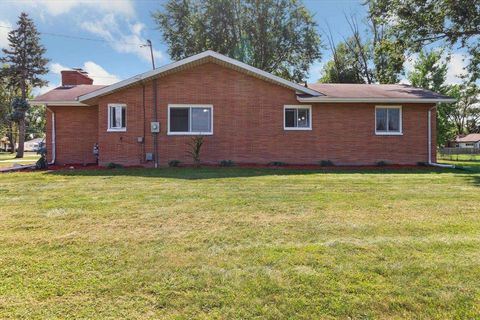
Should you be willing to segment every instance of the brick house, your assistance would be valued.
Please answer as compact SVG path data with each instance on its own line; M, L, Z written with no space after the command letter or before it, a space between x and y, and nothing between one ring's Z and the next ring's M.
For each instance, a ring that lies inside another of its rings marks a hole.
M187 144L194 134L206 136L200 159L205 163L217 163L222 160L232 160L237 163L251 163L266 164L275 160L291 164L314 164L321 160L330 160L339 165L371 165L380 160L395 164L415 164L419 162L435 162L435 111L435 103L455 101L450 98L425 90L403 85L331 84L310 84L306 86L297 84L211 51L207 51L108 86L98 86L81 70L62 70L62 86L35 98L31 103L47 105L47 144L49 161L59 164L79 164L94 163L93 145L98 144L100 165L112 162L127 165L164 166L171 160L179 160L184 163L192 163L187 154Z

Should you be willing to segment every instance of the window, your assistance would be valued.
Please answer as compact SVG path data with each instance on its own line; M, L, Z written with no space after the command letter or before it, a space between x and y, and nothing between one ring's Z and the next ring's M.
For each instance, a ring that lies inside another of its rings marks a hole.
M402 135L402 110L400 106L377 106L375 109L375 119L376 123L375 132L378 135Z
M287 105L284 108L284 130L311 130L311 106L307 106L301 105L297 106Z
M108 130L106 131L126 131L126 105L124 104L109 104L108 107Z
M169 105L168 110L169 114L168 127L168 135L193 135L198 134L209 135L213 134L213 105Z

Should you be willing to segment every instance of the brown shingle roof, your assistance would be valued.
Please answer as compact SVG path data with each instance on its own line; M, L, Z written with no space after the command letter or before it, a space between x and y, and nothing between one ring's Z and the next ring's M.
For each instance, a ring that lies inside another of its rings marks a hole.
M315 83L311 84L308 84L308 87L321 93L327 96L327 98L383 98L406 99L438 99L449 98L449 97L424 89L414 87L409 85L401 84L355 84L333 83L326 84Z
M61 86L54 89L44 94L38 96L31 102L46 101L76 101L78 96L95 91L104 87L104 85L78 85L74 86Z
M467 136L463 137L457 137L456 142L475 142L480 141L480 133L474 133L472 134L468 134Z

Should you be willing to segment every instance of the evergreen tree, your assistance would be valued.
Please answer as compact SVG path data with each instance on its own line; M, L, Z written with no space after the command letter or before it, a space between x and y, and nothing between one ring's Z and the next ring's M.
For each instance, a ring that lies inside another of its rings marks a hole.
M13 111L11 116L14 121L18 123L19 131L19 144L16 157L23 158L26 127L25 116L29 108L27 101L28 88L47 86L47 82L39 77L49 72L46 66L49 60L43 57L46 50L40 43L40 37L32 19L30 19L26 13L22 12L17 23L17 28L9 32L8 36L9 44L9 48L2 50L5 55L0 61L8 65L3 75L7 79L9 86L20 90L22 102L15 98L12 105Z

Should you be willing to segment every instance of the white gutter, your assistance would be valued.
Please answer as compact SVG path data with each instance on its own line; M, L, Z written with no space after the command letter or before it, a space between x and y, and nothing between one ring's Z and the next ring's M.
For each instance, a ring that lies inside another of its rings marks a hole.
M431 122L432 116L431 114L433 109L437 108L437 104L428 110L428 164L431 166L445 168L455 168L455 166L454 165L442 164L432 162L432 127Z
M43 101L29 100L29 102L33 105L38 105L57 106L88 106L90 105L86 104L76 101L69 100L61 101Z
M55 164L56 156L56 140L55 121L55 112L52 111L52 110L47 107L45 108L52 113L52 136L51 140L52 146L52 161L48 164L51 165Z
M369 103L452 103L457 101L455 99L445 98L396 98L374 98L376 97L368 98L335 98L323 96L318 96L314 97L297 97L298 102L311 103L319 102L326 103L362 103L360 102Z

